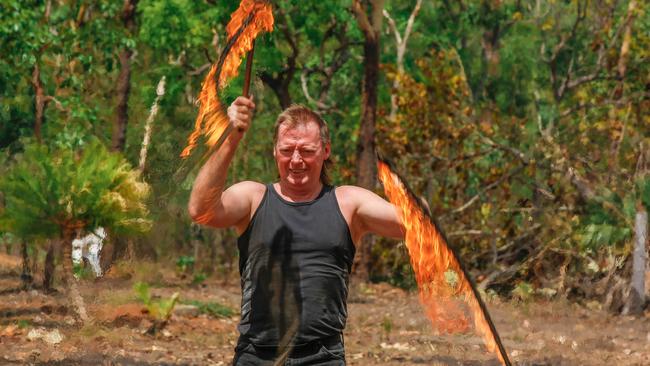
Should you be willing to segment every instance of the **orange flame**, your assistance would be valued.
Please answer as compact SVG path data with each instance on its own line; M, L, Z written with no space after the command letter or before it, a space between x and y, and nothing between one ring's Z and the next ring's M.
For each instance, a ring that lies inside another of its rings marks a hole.
M245 54L252 49L254 40L261 31L272 31L274 22L271 5L265 1L255 0L242 0L238 9L231 15L231 19L226 28L229 41L238 34L237 41L225 49L227 53L221 63L213 65L203 81L201 90L198 98L199 110L195 123L195 127L188 139L188 144L180 155L184 158L188 157L202 134L207 137L206 145L213 148L228 126L229 121L218 95L219 90L224 88L233 77L237 76L239 67ZM216 76L219 70L218 81Z
M436 227L426 215L401 181L390 169L386 163L378 161L378 175L384 186L384 190L390 202L396 206L406 232L405 241L408 250L418 286L420 300L425 309L426 314L434 326L443 332L463 331L468 329L469 323L463 311L455 302L463 301L472 313L475 327L482 336L488 350L496 354L502 364L506 364L497 346L497 340L490 327L489 323L458 260Z

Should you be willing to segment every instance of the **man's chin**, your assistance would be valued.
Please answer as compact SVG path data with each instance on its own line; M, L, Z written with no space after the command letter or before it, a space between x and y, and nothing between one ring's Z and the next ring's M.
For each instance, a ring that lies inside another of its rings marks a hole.
M289 177L287 180L290 184L300 186L300 185L304 185L306 183L306 179L302 178L297 178Z
M290 174L287 178L287 180L290 184L299 186L307 184L309 180L307 176L303 174L297 175Z

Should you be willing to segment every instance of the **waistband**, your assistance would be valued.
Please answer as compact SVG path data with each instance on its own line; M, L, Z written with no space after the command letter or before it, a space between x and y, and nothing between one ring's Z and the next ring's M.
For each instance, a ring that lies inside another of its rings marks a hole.
M291 351L290 349L289 357L303 357L314 354L320 351L321 347L329 348L333 348L337 346L344 346L343 334L339 334L301 344L295 345L290 345ZM235 351L238 353L251 345L256 355L265 359L272 359L284 351L283 350L279 350L277 345L256 345L246 339L247 338L240 337Z

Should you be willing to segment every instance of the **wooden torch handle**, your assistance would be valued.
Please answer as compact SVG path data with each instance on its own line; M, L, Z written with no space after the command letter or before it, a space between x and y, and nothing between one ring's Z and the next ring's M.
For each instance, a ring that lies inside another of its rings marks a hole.
M250 94L250 88L251 78L253 59L254 54L255 40L253 40L252 46L251 50L247 53L246 67L245 72L245 77L243 89L243 96L247 98L249 98Z

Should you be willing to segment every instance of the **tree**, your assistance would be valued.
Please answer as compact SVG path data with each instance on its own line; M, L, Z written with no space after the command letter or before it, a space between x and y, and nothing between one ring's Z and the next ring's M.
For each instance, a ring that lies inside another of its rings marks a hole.
M3 220L10 231L22 237L59 238L63 253L63 275L67 284L70 298L80 316L84 321L88 319L83 302L72 276L71 240L81 231L90 231L101 226L115 233L144 232L152 225L147 218L148 211L145 202L150 187L139 180L139 173L131 168L121 155L109 152L96 138L91 140L82 146L63 143L50 147L38 144L27 144L24 153L18 157L0 183L0 187L5 195L5 210Z
M356 162L357 166L356 175L356 183L360 186L374 191L376 184L375 128L377 111L380 52L380 38L382 23L382 13L384 0L354 0L352 6L358 25L364 36L364 72L362 92L361 119L359 129L359 138L357 144ZM369 275L371 241L371 237L367 236L361 242L359 259L357 268L359 276L367 280Z

